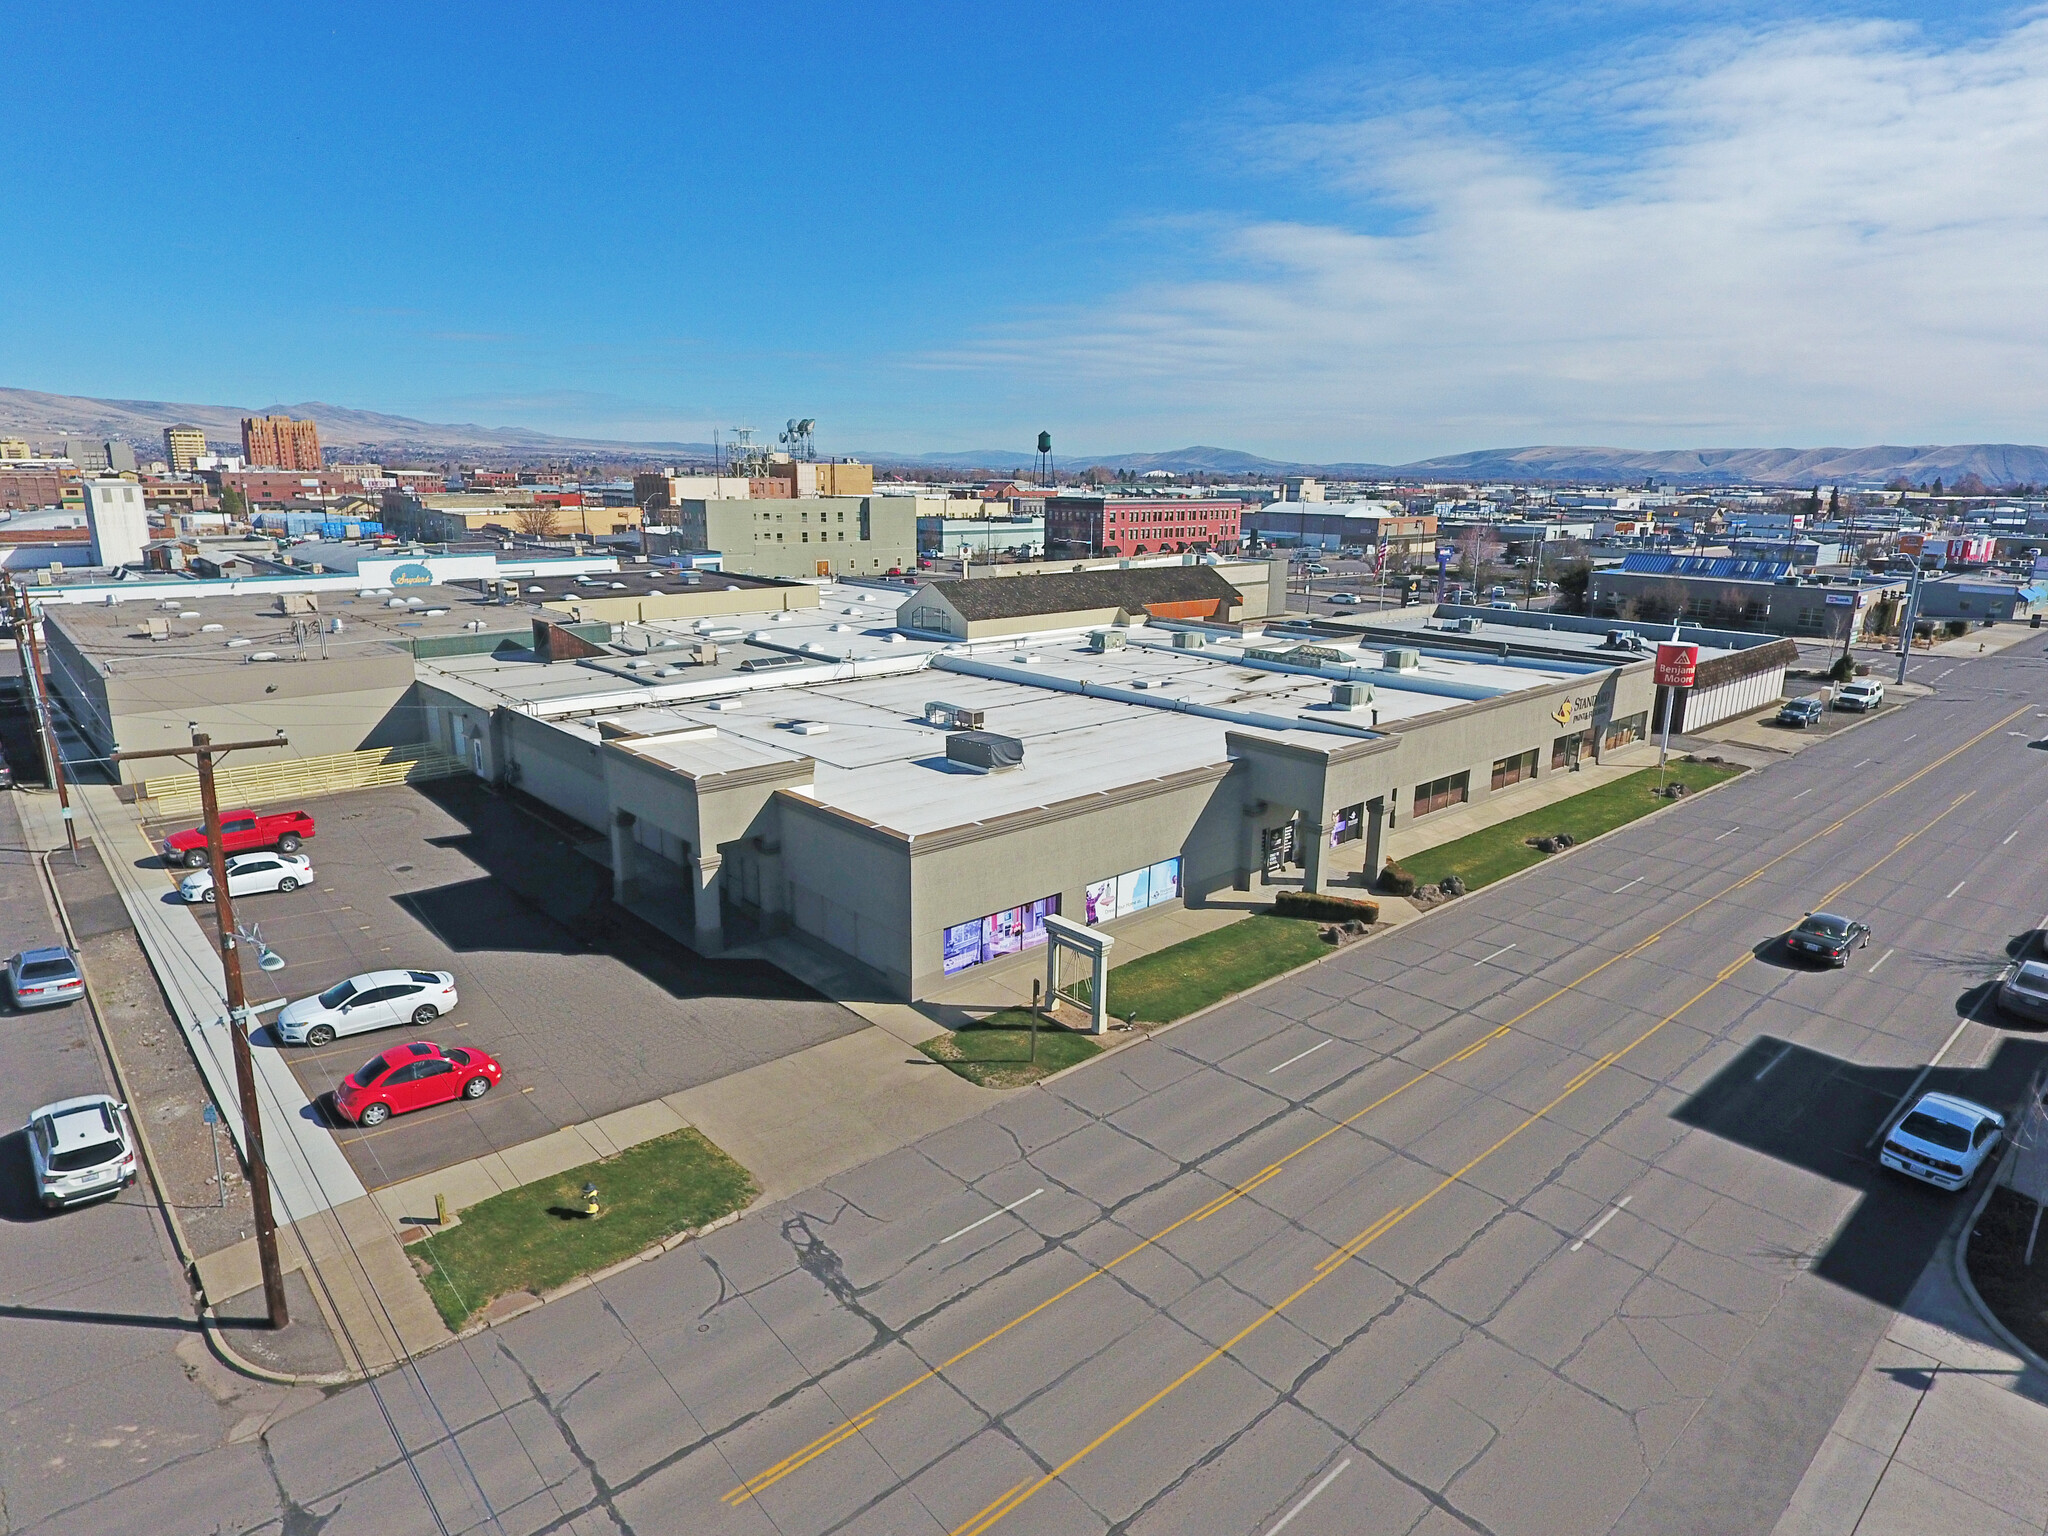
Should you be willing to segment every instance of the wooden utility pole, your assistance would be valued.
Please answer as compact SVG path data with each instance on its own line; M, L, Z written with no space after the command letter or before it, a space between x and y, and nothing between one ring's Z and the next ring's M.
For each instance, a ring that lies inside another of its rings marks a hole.
M43 676L40 647L36 634L37 616L25 593L8 577L7 582L7 603L14 623L24 679L28 687L49 780L57 792L69 847L75 862L78 856L78 841L64 773L61 747L56 737Z
M270 739L213 745L208 734L193 729L191 747L113 754L116 761L192 756L197 767L214 893L214 901L232 1051L236 1073L256 1237L269 1323L274 1330L287 1326L288 1318L261 1128L238 939L232 912L214 771L215 759L231 751L279 747L289 744L282 734Z

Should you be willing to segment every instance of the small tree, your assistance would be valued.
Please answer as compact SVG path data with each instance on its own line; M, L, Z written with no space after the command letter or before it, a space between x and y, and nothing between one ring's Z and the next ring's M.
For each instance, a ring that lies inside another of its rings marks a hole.
M1578 560L1556 571L1554 578L1559 590L1556 610L1562 614L1583 615L1588 613L1588 592L1592 569L1590 561Z
M514 514L514 524L519 532L530 537L545 537L554 532L558 509L545 505L534 505L517 508Z
M221 500L221 511L230 522L247 522L249 511L246 495L239 489L231 486L223 489Z

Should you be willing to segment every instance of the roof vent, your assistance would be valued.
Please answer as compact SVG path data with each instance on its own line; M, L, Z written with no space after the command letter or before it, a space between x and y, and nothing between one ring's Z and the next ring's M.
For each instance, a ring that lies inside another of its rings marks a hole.
M827 733L830 728L828 723L820 721L800 720L786 722L786 728L795 734L809 736Z
M950 730L978 731L983 727L985 716L984 711L932 700L924 705L924 720L929 725Z
M1111 628L1092 630L1088 638L1088 649L1093 652L1100 653L1111 650L1125 648L1127 644L1127 636L1123 630Z

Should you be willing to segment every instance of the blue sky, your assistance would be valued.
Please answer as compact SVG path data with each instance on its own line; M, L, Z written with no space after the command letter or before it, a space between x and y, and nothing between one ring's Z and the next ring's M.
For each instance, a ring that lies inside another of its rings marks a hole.
M0 165L16 200L0 227L0 383L64 393L253 405L300 400L586 435L702 439L714 427L816 416L821 451L1023 448L1043 426L1073 455L1218 443L1287 458L1393 460L1509 443L1595 442L1637 447L2041 439L2048 396L2048 23L2042 11L1977 5L1456 4L1247 7L1198 1L1170 6L300 6L265 14L152 7L0 8L39 63L10 71Z

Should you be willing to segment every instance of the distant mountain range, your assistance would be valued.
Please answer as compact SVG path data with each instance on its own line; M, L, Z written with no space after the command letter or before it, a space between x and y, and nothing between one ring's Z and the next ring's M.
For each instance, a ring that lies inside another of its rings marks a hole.
M1482 450L1399 465L1350 462L1316 464L1269 459L1231 449L1197 445L1167 452L1056 456L1062 469L1099 465L1115 470L1229 476L1316 475L1331 479L1402 479L1640 484L1648 479L1674 485L1743 483L1786 487L1940 480L1950 484L1972 474L1989 487L2048 484L2048 447L2007 443L1830 448L1636 450L1602 447L1537 446ZM312 402L244 408L161 401L96 399L0 387L0 433L46 443L63 436L120 437L146 452L160 448L162 427L181 422L201 427L217 444L236 444L244 415L285 414L317 420L323 445L368 457L499 462L554 458L611 463L709 460L709 443L635 442L553 435L525 429L439 423ZM1027 448L920 454L875 450L857 456L891 468L1005 473L1031 466L1034 456Z

